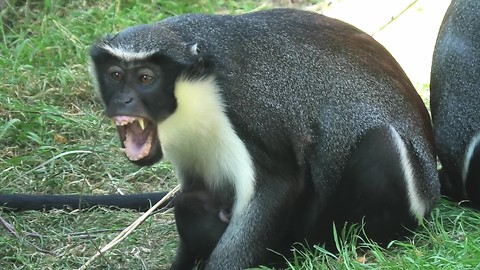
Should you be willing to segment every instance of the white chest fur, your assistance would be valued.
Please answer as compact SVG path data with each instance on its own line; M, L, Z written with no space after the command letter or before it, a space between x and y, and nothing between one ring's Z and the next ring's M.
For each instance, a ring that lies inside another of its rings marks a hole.
M177 172L177 176L181 184L183 180L181 173L186 169L203 177L206 185L213 190L223 185L222 181L230 181L234 187L236 195L233 211L233 217L242 213L248 205L255 191L255 174L252 159L245 145L235 132L225 112L225 105L219 88L213 76L198 80L191 80L179 79L175 86L175 95L178 105L176 111L158 126L159 136L165 159L171 161Z

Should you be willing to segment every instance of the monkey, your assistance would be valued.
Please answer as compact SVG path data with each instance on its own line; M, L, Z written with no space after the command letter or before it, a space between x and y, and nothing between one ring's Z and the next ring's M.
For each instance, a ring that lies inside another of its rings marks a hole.
M333 242L333 226L365 222L364 233L375 242L384 243L404 235L419 225L438 201L440 192L431 122L425 105L401 67L385 48L364 32L344 22L311 12L292 9L273 9L238 15L186 14L170 17L158 22L131 26L117 33L100 37L90 48L90 70L95 87L104 104L105 114L116 123L118 136L128 159L139 166L148 166L163 160L171 162L183 192L206 191L218 205L224 205L231 210L231 218L205 263L204 269L241 269L274 263L288 255L293 243L326 244ZM185 244L180 237L177 254L173 260L172 269L191 269L181 263L186 260Z
M230 210L227 206L223 206L214 201L213 197L204 190L200 190L185 193L181 193L174 198L174 213L177 229L181 242L184 246L180 251L186 254L180 255L183 259L175 261L178 265L174 266L183 269L191 269L197 264L197 269L201 269L223 234L230 221L231 215Z
M440 174L442 193L455 200L470 200L470 206L480 208L480 72L480 38L478 34L480 30L480 19L478 15L480 11L480 2L473 0L453 0L447 10L441 25L434 49L431 72L430 91L430 103L434 134L438 157L442 167Z
M46 211L54 209L74 210L79 209L86 209L98 206L102 206L114 208L131 209L139 211L146 211L154 204L162 199L168 192L159 192L157 193L152 193L130 194L122 195L118 194L98 195L51 195L47 194L43 195L21 194L0 194L0 206L3 210L16 212L18 211L35 210ZM171 202L171 198L159 207L168 207Z

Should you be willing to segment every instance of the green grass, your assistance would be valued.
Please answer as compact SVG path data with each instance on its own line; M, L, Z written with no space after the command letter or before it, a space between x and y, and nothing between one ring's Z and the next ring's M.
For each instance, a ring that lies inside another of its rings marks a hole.
M479 213L468 209L461 208L456 205L443 200L440 205L435 209L419 230L405 240L391 242L387 248L383 248L371 243L363 244L353 232L339 237L338 254L332 254L318 247L307 250L301 249L296 252L301 255L299 260L292 263L292 269L414 269L480 269L480 233L478 229L480 225Z
M94 194L147 192L170 189L177 184L169 164L162 164L149 168L139 168L129 163L119 151L117 136L109 121L104 118L101 105L94 92L88 73L88 48L98 37L134 24L156 21L172 15L190 12L240 13L265 6L263 1L189 1L185 0L153 1L57 1L18 1L0 12L0 136L0 193ZM318 247L297 248L295 259L291 261L291 269L480 269L480 216L478 212L458 206L443 200L421 229L408 239L394 242L384 249L372 244L357 248L355 234L339 232L338 253L330 253ZM61 211L12 213L0 212L0 216L13 225L19 236L15 237L0 227L0 269L76 269L92 256L96 250L114 238L118 232L138 217L139 213L124 210L116 211L101 208L94 211L71 212ZM91 269L164 269L169 265L175 252L176 234L171 213L154 215L128 238L94 263ZM424 98L428 98L428 87L423 87L421 91ZM39 237L28 236L27 232L36 233Z

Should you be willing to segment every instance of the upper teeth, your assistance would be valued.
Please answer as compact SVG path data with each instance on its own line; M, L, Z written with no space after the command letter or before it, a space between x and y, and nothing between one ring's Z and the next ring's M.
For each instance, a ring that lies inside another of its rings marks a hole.
M142 130L144 130L145 126L144 123L144 119L142 118L138 118L135 120L137 120Z
M140 117L135 118L131 117L119 117L114 120L114 121L116 125L120 126L124 126L128 124L135 122L133 121L138 121L139 125L143 131L145 128L145 123L144 118Z

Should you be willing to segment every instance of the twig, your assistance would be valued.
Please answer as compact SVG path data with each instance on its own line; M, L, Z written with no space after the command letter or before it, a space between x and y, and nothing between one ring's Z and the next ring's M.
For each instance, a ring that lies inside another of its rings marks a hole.
M0 224L10 233L17 238L21 238L20 237L12 225L0 216ZM22 231L26 236L31 237L37 238L41 238L42 236L36 233L26 232L27 231Z
M377 33L381 31L387 27L394 21L397 19L412 7L412 6L416 4L419 0L415 0L411 3L403 10L398 14L397 15L392 17L391 20L381 27L376 31L371 34L371 36L373 36Z
M20 239L20 237L11 224L5 220L0 216L0 223L8 232L12 234L15 238ZM46 250L41 248L27 240L26 243L31 246L35 248L38 251L46 254L55 255L52 251ZM23 231L27 236L38 238L41 238L42 236L38 234L34 233L25 232Z
M150 216L152 212L153 212L168 199L178 192L180 188L180 185L178 185L173 189L164 197L158 202L154 205L146 212L125 229L114 239L109 243L102 248L95 254L81 267L77 270L85 270L94 260L119 243L124 239L131 233L142 223Z
M19 236L15 231L12 225L6 221L0 216L0 224L10 233L17 238L19 238Z

